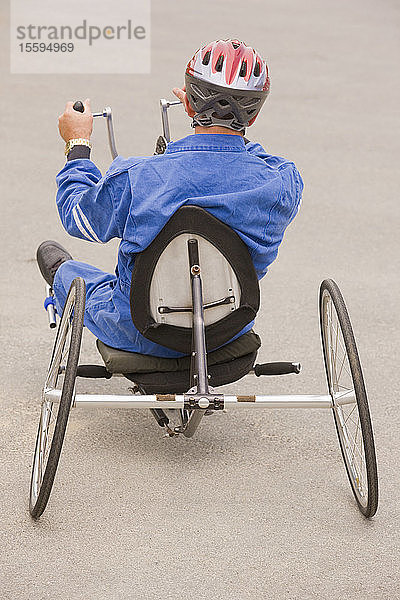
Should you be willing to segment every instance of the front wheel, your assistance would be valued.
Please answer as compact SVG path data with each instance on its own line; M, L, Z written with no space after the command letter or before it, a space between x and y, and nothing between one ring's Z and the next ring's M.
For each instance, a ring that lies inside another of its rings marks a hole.
M363 375L353 331L343 297L336 283L330 279L322 281L320 292L320 321L322 342L328 386L333 402L333 413L340 445L345 465L352 489L360 510L365 517L372 517L376 512L378 504L378 479L373 432Z
M38 519L45 509L51 492L60 456L74 392L76 375L80 351L85 305L85 281L78 276L71 284L59 325L44 387L39 424L33 463L30 490L30 513L33 518ZM56 389L60 378L63 378L61 389Z

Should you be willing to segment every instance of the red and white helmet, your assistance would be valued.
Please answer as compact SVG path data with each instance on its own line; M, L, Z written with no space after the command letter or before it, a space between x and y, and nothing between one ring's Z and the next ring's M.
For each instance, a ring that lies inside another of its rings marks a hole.
M221 125L239 131L252 124L269 93L270 83L267 65L255 49L237 40L228 39L215 41L200 48L188 63L185 76L186 90L190 104L196 113L193 124L204 126Z

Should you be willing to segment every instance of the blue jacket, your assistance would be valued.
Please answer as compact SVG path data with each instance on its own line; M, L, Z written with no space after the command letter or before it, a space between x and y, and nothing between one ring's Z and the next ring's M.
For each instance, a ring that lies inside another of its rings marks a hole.
M114 238L120 238L118 262L111 293L102 286L91 290L90 304L97 305L107 319L107 303L114 303L104 330L113 329L113 334L88 326L100 339L109 345L127 350L162 356L178 356L178 353L152 343L139 334L130 320L129 296L132 270L136 254L146 248L178 208L185 204L200 206L234 229L248 246L258 277L263 277L276 256L286 228L298 212L303 186L302 179L293 162L267 154L258 143L246 143L241 136L220 134L196 134L168 144L166 154L149 157L116 158L104 177L90 159L69 160L57 176L57 204L61 220L67 232L73 236L93 242L105 243ZM119 325L122 320L125 324L122 331Z

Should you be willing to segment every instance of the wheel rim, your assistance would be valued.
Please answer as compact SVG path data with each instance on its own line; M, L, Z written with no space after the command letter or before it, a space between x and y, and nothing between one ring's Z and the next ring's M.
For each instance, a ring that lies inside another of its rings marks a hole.
M60 376L63 372L68 359L72 326L71 323L75 299L75 294L71 293L67 300L60 323L42 395L42 403L33 464L30 494L30 507L34 507L38 499L49 457L57 421L58 411L60 404L51 402L45 399L45 393L56 388Z
M328 379L329 390L333 400L333 410L338 433L351 484L361 506L366 508L368 504L368 474L366 462L362 428L357 400L357 390L354 381L354 375L349 358L348 351L341 326L335 306L329 291L325 289L322 296L322 329ZM358 357L353 357L353 360L358 360Z

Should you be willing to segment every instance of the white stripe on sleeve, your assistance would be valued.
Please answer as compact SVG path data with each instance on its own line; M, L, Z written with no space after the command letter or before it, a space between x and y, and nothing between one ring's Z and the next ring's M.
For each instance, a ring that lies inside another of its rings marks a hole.
M78 203L75 208L77 209L78 213L90 235L91 235L96 242L100 243L104 243L98 237L91 226L87 218Z
M84 235L85 239L86 239L92 242L95 241L92 237L90 237L88 233L84 228L81 222L77 213L77 207L75 206L72 211L72 214L76 225L80 232Z

